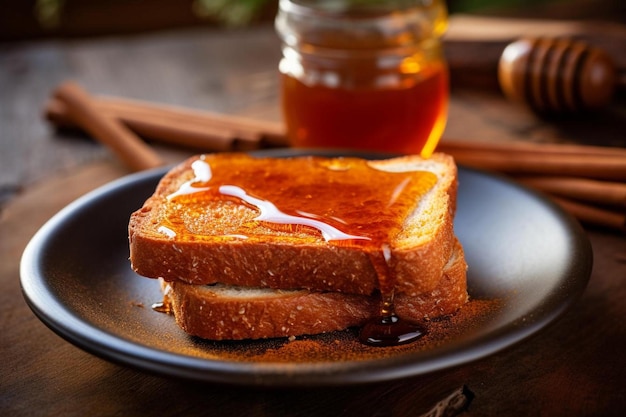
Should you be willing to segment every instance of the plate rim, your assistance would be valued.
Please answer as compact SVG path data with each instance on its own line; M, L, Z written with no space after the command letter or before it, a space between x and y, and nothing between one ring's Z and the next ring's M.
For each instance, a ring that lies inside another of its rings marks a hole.
M20 261L20 282L23 297L31 310L47 327L67 341L94 355L131 368L188 379L243 385L288 386L300 385L311 386L323 386L383 381L421 375L469 363L486 357L523 341L555 321L581 296L589 280L593 263L591 244L579 223L555 204L540 194L503 176L459 164L459 175L477 175L506 184L524 192L554 212L570 233L579 256L575 259L583 277L576 280L575 294L565 297L558 308L543 313L513 331L503 328L458 345L418 352L420 360L415 362L410 354L374 359L363 361L343 361L335 363L297 363L297 371L283 363L268 363L214 360L171 352L121 339L87 322L66 309L62 302L46 291L46 277L37 270L40 253L50 235L74 212L125 187L136 186L145 181L158 181L172 166L167 166L127 175L96 188L68 204L49 219L32 237L25 248ZM304 150L294 152L282 150L277 152L253 152L254 155L282 157L313 154ZM364 157L388 157L388 155L358 153ZM355 152L338 154L353 156ZM41 289L36 284L43 284Z

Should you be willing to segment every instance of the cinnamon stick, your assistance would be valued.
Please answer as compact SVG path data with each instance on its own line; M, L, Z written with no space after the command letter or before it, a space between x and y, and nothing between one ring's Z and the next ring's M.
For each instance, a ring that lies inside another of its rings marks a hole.
M531 177L521 176L514 179L523 184L550 194L576 200L585 201L589 203L626 208L626 183L601 181L583 178L536 176Z
M579 155L612 156L626 157L626 149L622 148L601 146L555 143L542 143L519 141L497 141L463 140L448 138L443 138L438 146L438 150L451 154L469 151L476 152L505 153L513 153L518 154L522 153L533 154L553 155L557 156L564 155Z
M128 113L153 117L161 117L168 121L190 123L203 127L213 127L217 129L229 130L234 133L236 138L241 135L240 139L255 141L261 139L265 144L286 145L285 138L286 133L282 123L253 119L245 117L212 112L204 110L203 111L169 105L158 104L142 101L125 99L113 97L102 97L99 101L102 107L119 116Z
M261 121L239 116L233 116L149 103L141 101L113 98L95 98L94 105L100 113L119 120L135 132L143 137L180 146L184 146L201 150L223 151L234 150L251 150L266 147L287 146L284 129L281 123ZM45 117L56 125L66 127L74 127L75 123L62 103L53 98L47 102L44 111Z
M54 93L55 97L64 105L67 117L80 127L107 146L132 170L137 171L154 168L163 164L159 156L137 136L115 118L102 114L96 107L91 96L77 84L68 82L59 86Z
M566 154L561 155L538 152L529 153L525 152L494 152L486 150L459 150L451 152L457 162L469 166L501 172L511 174L534 174L568 176L601 179L621 181L626 180L626 157L620 155Z
M553 200L566 211L579 220L584 223L608 228L621 231L626 231L626 214L580 203L558 197L552 197Z

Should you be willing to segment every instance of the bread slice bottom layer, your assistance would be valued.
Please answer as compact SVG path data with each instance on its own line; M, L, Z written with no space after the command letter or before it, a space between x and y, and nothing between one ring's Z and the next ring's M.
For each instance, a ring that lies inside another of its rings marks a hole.
M177 323L185 332L202 338L216 340L236 340L286 337L315 334L339 330L361 325L379 313L380 297L332 292L316 292L305 290L277 290L265 288L250 288L219 284L211 285L193 285L181 282L161 282L165 301L174 315ZM419 322L455 313L468 299L466 280L466 263L461 245L456 241L453 252L444 269L439 283L433 290L414 296L399 294L395 297L396 314L401 318Z

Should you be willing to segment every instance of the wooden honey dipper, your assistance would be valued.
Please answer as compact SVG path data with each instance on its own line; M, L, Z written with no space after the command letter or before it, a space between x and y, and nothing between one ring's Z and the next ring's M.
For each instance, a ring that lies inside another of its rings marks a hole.
M618 83L617 70L611 58L602 50L580 41L561 39L528 38L516 41L508 45L504 50L499 61L498 70L499 83L505 95L511 99L524 102L540 113L561 113L576 112L601 108L610 102Z

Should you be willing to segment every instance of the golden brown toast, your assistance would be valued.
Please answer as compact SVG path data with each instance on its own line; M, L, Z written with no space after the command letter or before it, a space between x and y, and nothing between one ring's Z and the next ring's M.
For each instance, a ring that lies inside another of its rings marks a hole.
M331 223L332 214L309 213L310 199L353 208L342 213L356 213L358 235L380 225L384 206L399 195L409 198L389 240L386 265L393 276L393 289L397 296L417 297L436 289L455 245L453 219L456 202L457 170L452 157L438 153L426 160L414 155L376 161L366 161L349 158L315 158L259 159L239 154L218 154L193 157L174 168L163 177L154 193L139 210L132 214L129 225L130 261L137 274L174 283L201 285L218 283L237 286L370 295L380 288L380 266L375 263L377 254L359 244L359 240L329 241L317 230L306 225L286 226L258 220L259 210L250 204L256 198L285 201L278 193L267 198L263 193L274 191L255 187L261 183L279 184L290 193L300 193L297 203L308 220L320 218L322 223ZM238 188L249 201L241 202L241 196L229 191L226 198L196 198L219 185L226 185L236 177L227 170L242 170L242 177L255 164L260 165L248 174L252 178L245 187ZM329 178L338 191L320 197L314 194L320 183L306 183L307 169L329 171ZM296 190L283 177L291 170L298 179ZM347 229L340 218L333 226L333 230ZM227 174L225 181L214 186L214 178ZM372 192L387 196L388 201L373 198ZM341 172L356 173L344 181ZM415 187L404 190L405 179Z

